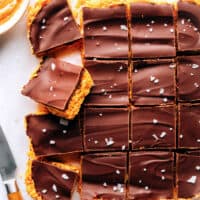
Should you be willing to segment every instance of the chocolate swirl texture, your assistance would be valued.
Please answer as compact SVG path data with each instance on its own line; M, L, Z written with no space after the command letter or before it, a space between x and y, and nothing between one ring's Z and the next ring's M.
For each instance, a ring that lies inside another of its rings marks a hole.
M178 197L181 198L188 198L186 199L192 198L196 199L198 200L200 196L200 152L198 152L198 155L193 153L187 154L189 155L183 154L176 154L178 155L177 158L178 158L177 163L178 167L177 171L178 185ZM197 197L198 198L193 198L195 197Z
M94 151L99 150L124 150L128 148L128 128L129 124L128 120L129 113L128 109L118 108L85 108L84 119L84 139L85 147L86 151L90 150Z
M87 98L85 102L86 105L104 106L123 105L128 105L129 101L128 92L128 65L127 61L92 61L86 60L85 62L85 66L86 68L90 73L94 82L94 86L91 91L90 95Z
M176 56L175 39L175 32L173 12L173 6L169 4L162 4L140 3L131 3L131 31L132 47L131 45L132 53L132 58L151 58L168 57L172 57Z
M34 75L27 85L25 85L22 91L22 94L31 98L37 102L53 107L60 110L65 110L69 101L80 81L81 74L83 70L83 68L79 66L73 65L57 59L55 58L48 58L43 61L36 75Z
M200 105L198 104L196 105L180 105L179 108L179 131L178 135L179 139L179 147L182 148L192 148L192 149L196 148L200 148Z
M63 170L49 164L34 160L32 164L32 179L34 182L35 188L37 192L41 196L43 200L57 199L70 200L71 198L71 194L74 189L74 186L78 177L78 176L75 172Z
M132 73L132 100L133 104L137 106L148 105L162 105L171 104L175 103L176 89L175 73L176 65L173 59L171 60L165 60L137 61L133 62L133 67L134 69Z
M61 46L67 43L70 43L77 40L81 38L80 30L73 17L70 9L68 5L66 0L52 0L45 6L41 9L34 19L30 27L30 31L29 35L30 39L33 49L34 53L38 55L56 47Z
M200 83L200 56L184 56L182 57L178 57L177 72L177 79L178 97L179 101L190 102L196 101L200 101L200 89L199 91Z
M77 117L73 120L68 120L60 118L50 114L46 114L42 115L30 115L26 117L27 130L27 134L30 138L33 149L36 156L42 156L53 155L58 154L75 152L79 151L83 151L83 144L82 137L80 129L79 121L79 117Z
M90 8L84 7L83 10L84 37L84 45L85 57L88 58L128 58L129 45L128 42L128 28L126 14L126 6L122 5L111 6L113 7L103 8Z
M160 148L175 148L176 146L176 111L174 106L169 106L167 107L147 107L133 108L132 113L132 117L131 121L132 125L131 133L132 141L132 148L135 149L142 149L155 148L153 149Z
M173 199L173 166L174 158L173 153L167 152L134 152L130 154L130 162L129 191L128 195L129 199L140 200L171 199Z
M125 200L125 191L126 193L125 184L126 162L127 158L125 153L118 154L114 154L108 153L110 154L92 154L83 156L82 161L82 190L81 199L84 200L99 199L106 200L110 199L119 200Z
M193 51L200 50L200 11L199 13L200 6L193 2L185 1L179 1L178 4L178 20L177 24L178 44L178 50L181 51Z

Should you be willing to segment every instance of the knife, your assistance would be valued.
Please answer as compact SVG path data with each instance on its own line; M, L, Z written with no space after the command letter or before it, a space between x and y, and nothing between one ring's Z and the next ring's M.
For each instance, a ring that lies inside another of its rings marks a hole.
M22 200L22 196L21 195L15 178L16 164L9 146L2 129L0 125L0 175L2 176L3 182L5 186L8 197L9 200Z

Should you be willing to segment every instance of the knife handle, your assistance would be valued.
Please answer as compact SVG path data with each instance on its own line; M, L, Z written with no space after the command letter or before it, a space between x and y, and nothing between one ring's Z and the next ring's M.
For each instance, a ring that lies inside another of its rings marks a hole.
M9 200L23 200L23 199L19 190L17 183L15 179L10 179L12 180L4 181L4 185L5 185L8 197Z

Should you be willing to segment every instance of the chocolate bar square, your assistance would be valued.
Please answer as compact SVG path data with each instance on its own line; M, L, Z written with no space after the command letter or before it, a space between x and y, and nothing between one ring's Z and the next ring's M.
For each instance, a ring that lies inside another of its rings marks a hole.
M173 188L174 182L173 178L174 176L173 171L174 157L173 153L169 152L153 152L134 152L130 153L129 159L129 186L128 199L156 200L167 199L173 199Z
M195 1L179 1L177 6L178 11L177 30L178 39L177 37L178 49L178 51L193 51L200 50L200 15L199 8L200 10L200 5L195 3Z
M188 152L188 154L177 154L177 178L178 198L181 199L193 199L193 198L197 200L200 198L200 151L196 152Z
M146 107L134 108L132 109L131 124L132 128L131 129L132 149L147 149L151 148L155 149L158 148L167 148L171 149L176 147L176 110L174 106L169 106L163 107L165 106L161 107Z
M108 153L106 154L92 154L86 155L82 157L82 191L81 198L82 200L97 199L101 199L106 200L110 199L123 200L125 199L126 191L125 180L126 170L126 166L127 162L126 153Z
M86 60L85 62L85 66L91 75L94 82L94 85L89 95L86 99L85 103L86 105L95 106L119 106L128 105L129 101L128 88L129 79L128 81L128 62L126 61L104 61L90 60Z
M173 11L173 6L169 4L156 4L145 2L131 3L131 33L132 47L131 45L132 53L132 58L155 58L168 57L172 57L176 56L175 39L175 31Z
M176 70L176 65L173 59L165 60L166 59L162 60L151 60L137 61L133 62L132 83L132 100L133 104L137 106L148 105L158 105L173 104L175 103L176 89L176 80L175 76Z
M128 36L128 29L126 7L125 5L116 5L111 7L103 8L93 8L83 7L83 15L84 37L84 49L86 58L128 58L129 47Z
M196 104L192 105L188 104L188 105L181 104L179 107L179 126L178 135L179 141L178 141L180 149L181 148L192 148L190 149L200 148L200 106L199 104L195 105Z
M84 143L85 149L86 151L109 150L124 150L128 149L128 143L129 137L128 133L129 125L129 113L128 109L124 108L85 108L84 113Z
M34 152L37 156L43 156L59 154L65 153L78 152L83 151L83 146L82 133L81 135L79 116L77 117L73 120L68 120L61 118L55 116L50 114L43 114L41 115L30 115L26 117L27 129L27 135L29 136Z
M200 56L185 56L181 57L178 57L177 72L177 76L178 100L181 101L188 102L199 101L200 99Z

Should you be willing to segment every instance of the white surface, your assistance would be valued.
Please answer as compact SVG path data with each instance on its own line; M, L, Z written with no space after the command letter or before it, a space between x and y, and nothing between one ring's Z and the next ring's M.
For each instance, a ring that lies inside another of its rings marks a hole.
M33 56L31 54L29 43L26 36L26 30L25 17L23 17L17 25L9 31L2 35L0 35L0 123L6 134L7 139L13 152L18 167L17 174L17 179L21 190L23 195L23 200L29 200L32 198L29 198L25 191L24 180L24 175L27 158L26 153L27 155L28 146L27 139L25 133L23 121L25 115L34 111L35 109L35 104L28 99L23 97L20 93L21 88L28 79L31 73L38 63L38 60ZM0 194L3 195L3 187L0 186ZM2 197L1 200L7 199Z
M17 23L24 13L25 12L29 2L29 0L23 0L20 6L17 11L7 22L2 24L0 27L0 34L4 33L10 29Z

